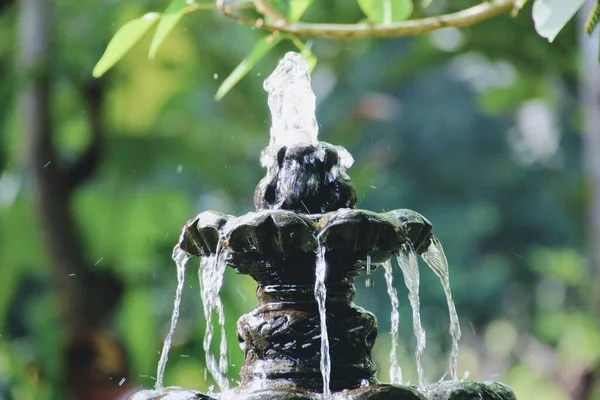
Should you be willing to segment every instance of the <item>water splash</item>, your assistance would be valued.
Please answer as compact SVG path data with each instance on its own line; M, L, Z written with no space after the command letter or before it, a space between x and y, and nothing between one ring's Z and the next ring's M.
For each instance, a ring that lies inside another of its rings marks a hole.
M397 291L393 285L393 279L391 259L383 265L384 269L388 295L390 296L392 308L391 317L391 338L392 338L390 354L390 379L392 384L402 384L402 370L398 363L397 351L398 343L399 321L399 303Z
M202 259L199 273L201 293L201 297L203 302L203 308L206 321L206 327L203 345L205 353L207 369L214 379L222 392L229 390L229 381L225 375L228 369L227 350L227 341L224 327L225 323L225 316L222 302L219 293L222 286L226 265L225 254L222 250L220 241L215 255L209 256ZM217 312L218 321L221 331L220 354L219 360L212 354L210 348L214 332L213 321L213 312Z
M173 337L179 317L180 308L185 276L185 266L190 257L185 251L176 246L173 251L173 259L176 263L177 279L178 283L177 285L172 314L170 328L164 341L162 350L157 369L157 376L155 386L157 390L162 389L165 370L168 359L168 355L171 347Z
M317 302L320 318L321 336L321 355L320 364L323 380L323 400L329 400L333 397L330 388L331 361L329 351L329 343L326 320L326 290L325 281L327 266L325 256L326 249L317 238L318 246L316 256L316 275L314 291L315 298Z
M264 81L263 88L268 94L268 103L272 118L271 137L269 148L275 152L283 146L317 144L318 126L315 115L316 99L312 90L308 64L299 53L287 52L272 74Z
M440 241L433 235L432 242L427 251L422 254L422 258L440 279L445 293L449 312L450 326L450 334L452 342L451 346L450 367L450 374L453 381L458 380L458 371L457 364L459 344L458 344L461 337L461 330L454 302L452 296L450 285L448 263Z
M411 244L404 244L401 250L397 255L397 261L403 273L405 284L409 292L408 296L412 311L413 325L413 329L417 343L415 353L418 381L420 388L426 384L423 371L422 360L426 345L426 333L421 324L419 292L420 277L416 253Z

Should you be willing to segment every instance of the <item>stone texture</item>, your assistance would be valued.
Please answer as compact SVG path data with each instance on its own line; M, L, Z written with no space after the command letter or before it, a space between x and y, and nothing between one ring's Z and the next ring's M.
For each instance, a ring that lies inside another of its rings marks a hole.
M275 156L277 158L268 166L267 174L256 187L254 201L257 210L274 209L283 209L305 214L323 213L343 208L353 208L356 203L356 195L353 185L341 166L337 149L331 144L320 142L317 146L310 145L290 147L282 147Z
M430 386L425 390L428 399L433 400L516 400L516 396L508 386L504 384L496 382L483 382L464 381L460 382L443 382Z
M170 387L159 390L143 390L136 393L129 398L129 400L215 400L215 399L195 391L173 387Z
M330 144L321 143L317 146L307 145L281 149L268 164L267 174L256 188L254 201L258 211L235 217L212 211L203 212L185 225L178 246L189 254L197 256L222 256L238 273L250 275L257 281L259 306L238 320L238 338L245 357L241 373L242 382L238 388L219 396L221 400L317 400L322 389L322 379L320 367L320 319L314 295L316 251L319 245L325 246L327 299L327 319L331 361L331 386L335 400L509 400L515 400L514 394L504 384L467 382L435 384L427 389L427 396L408 386L379 384L375 377L377 371L371 353L377 334L377 324L374 315L353 304L355 278L366 266L369 257L373 267L390 259L408 241L421 255L431 244L432 226L423 216L411 210L402 209L380 214L365 210L355 210L356 196L353 186L340 163L338 150ZM208 400L212 399L197 392L175 388L159 391L141 391L130 400Z

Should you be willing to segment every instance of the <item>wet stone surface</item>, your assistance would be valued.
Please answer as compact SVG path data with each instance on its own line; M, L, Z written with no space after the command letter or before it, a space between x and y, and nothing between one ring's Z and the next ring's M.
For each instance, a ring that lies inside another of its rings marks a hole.
M483 382L463 381L461 382L441 382L431 386L425 390L428 399L431 400L516 400L516 396L507 385L497 382Z
M215 400L214 398L207 396L195 391L173 387L156 390L143 390L136 393L129 398L129 400Z
M356 203L356 194L353 185L345 172L345 167L341 164L339 151L336 147L327 143L321 142L316 145L308 145L289 147L281 147L272 157L267 168L267 174L260 182L255 191L254 201L257 210L272 209L282 209L304 214L323 213L343 208L353 208Z
M252 270L264 270L264 264L282 264L304 258L312 260L316 251L318 240L326 249L327 261L352 266L359 262L364 263L368 256L374 265L386 262L408 240L417 251L427 248L431 242L431 224L419 214L411 210L395 210L384 214L380 214L365 210L347 208L323 214L298 214L285 210L266 210L249 213L240 217L235 217L212 211L203 212L186 224L182 232L178 246L187 253L193 256L205 256L215 254L220 246L222 251L227 254L226 261L240 273L252 274Z

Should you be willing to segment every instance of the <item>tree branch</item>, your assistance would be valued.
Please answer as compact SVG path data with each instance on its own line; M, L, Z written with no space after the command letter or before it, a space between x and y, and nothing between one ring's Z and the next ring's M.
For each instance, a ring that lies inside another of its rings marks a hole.
M104 85L102 80L93 80L83 87L82 91L82 95L87 107L87 111L89 119L91 139L87 148L80 156L66 171L66 179L69 191L75 189L87 180L94 174L102 160L104 145L104 139L102 123L102 110L104 95Z
M253 3L257 12L261 14L266 18L270 18L273 22L274 26L281 27L287 26L289 24L285 17L278 12L267 0L253 0Z
M280 19L274 24L267 23L260 19L253 19L234 13L232 9L217 2L217 7L222 14L246 24L252 25L271 32L278 32L298 37L312 38L349 39L380 38L387 38L407 36L422 34L449 27L461 27L470 26L511 10L515 7L516 0L491 0L458 12L438 16L392 23L374 24L339 24L290 22ZM260 13L260 8L265 2L261 0L253 0L256 8ZM263 15L273 17L269 11L264 11Z

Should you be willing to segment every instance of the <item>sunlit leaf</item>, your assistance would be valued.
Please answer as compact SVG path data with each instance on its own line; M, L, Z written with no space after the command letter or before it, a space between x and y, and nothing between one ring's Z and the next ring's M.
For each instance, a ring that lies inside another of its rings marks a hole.
M402 21L407 19L413 11L413 0L358 0L359 6L371 22L378 23L385 23Z
M536 30L539 35L545 38L550 42L554 40L558 34L579 9L584 4L585 0L535 0L533 7L532 14Z
M189 6L188 0L172 0L161 17L149 51L149 57L154 59L156 52L166 37L179 21L185 13L185 9Z
M258 61L262 58L280 42L283 37L282 35L270 35L257 42L250 53L223 82L216 93L215 99L220 100L253 68Z
M310 49L310 47L306 46L305 46L304 50L300 53L307 62L309 66L309 70L311 74L315 69L317 65L318 61L317 57L316 56Z
M524 7L528 0L516 0L515 5L516 8L520 9Z
M585 23L584 28L585 32L589 35L591 35L597 27L600 20L600 2L597 2L594 6L587 19Z
M103 55L94 68L92 74L96 78L101 76L118 62L133 46L156 22L161 15L158 13L148 13L137 19L131 21L122 26L113 37L109 43Z
M315 0L272 0L271 3L281 14L285 16L287 20L291 22L295 22L299 20L308 8Z
M287 14L288 19L293 22L298 21L313 2L315 0L291 0L289 3L289 8Z

